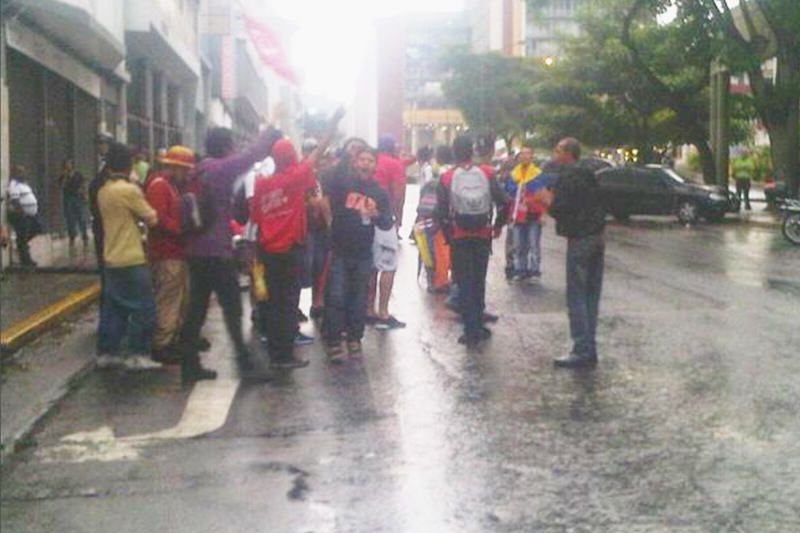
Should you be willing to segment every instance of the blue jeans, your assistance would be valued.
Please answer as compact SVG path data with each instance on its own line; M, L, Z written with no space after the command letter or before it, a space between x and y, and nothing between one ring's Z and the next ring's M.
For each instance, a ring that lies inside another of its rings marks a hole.
M566 266L567 282L567 301L571 335L573 342L573 355L580 357L597 357L595 337L604 268L604 238L601 233L584 237L568 239Z
M367 300L367 290L369 279L373 271L373 262L371 257L362 259L346 257L335 251L332 254L328 280L326 285L324 325L325 329L325 337L328 342L339 342L344 331L348 341L360 341L364 335Z
M157 319L150 269L146 264L137 266L114 268L106 267L103 272L104 280L104 290L98 334L97 348L99 353L115 354L119 351L122 337L127 331L129 335L129 346L134 353L150 353Z
M539 223L532 222L521 224L515 224L511 227L512 245L514 251L513 262L514 269L516 273L527 273L540 274L541 249L540 246L542 227Z
M64 214L66 219L68 235L71 243L77 236L79 230L84 243L88 243L86 208L83 199L77 196L64 194L63 199Z

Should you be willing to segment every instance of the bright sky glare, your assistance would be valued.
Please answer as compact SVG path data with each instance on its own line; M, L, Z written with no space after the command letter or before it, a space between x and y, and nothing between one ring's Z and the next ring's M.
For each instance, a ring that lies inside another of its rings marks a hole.
M262 8L260 0L250 0L246 3L253 14L268 21L270 12L296 25L297 30L290 43L285 43L291 63L303 77L305 90L309 93L342 103L349 103L354 97L360 71L367 53L374 45L375 40L373 21L379 18L407 12L451 12L463 9L464 0L272 0L267 8Z

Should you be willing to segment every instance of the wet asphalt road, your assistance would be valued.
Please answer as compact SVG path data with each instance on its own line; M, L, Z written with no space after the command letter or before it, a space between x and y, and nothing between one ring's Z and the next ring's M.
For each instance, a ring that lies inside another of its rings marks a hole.
M439 296L429 296L415 278L416 249L406 243L392 306L396 315L410 323L405 330L366 333L364 362L333 367L325 362L318 344L299 350L313 361L309 368L279 375L271 384L238 384L229 409L222 405L221 427L204 436L137 440L134 436L174 427L186 413L192 391L181 388L177 371L154 371L134 376L95 372L65 400L32 437L31 446L3 465L1 518L3 531L254 531L287 532L747 531L800 531L800 329L800 248L791 248L775 230L727 225L687 228L650 219L609 226L604 292L599 330L600 366L594 371L555 370L550 361L569 350L564 293L564 241L545 228L543 278L537 285L508 284L502 276L501 242L497 242L490 269L488 306L502 317L484 348L470 352L455 342L460 327ZM218 309L206 329L215 346L205 361L235 379ZM207 396L202 411L219 412L219 397Z

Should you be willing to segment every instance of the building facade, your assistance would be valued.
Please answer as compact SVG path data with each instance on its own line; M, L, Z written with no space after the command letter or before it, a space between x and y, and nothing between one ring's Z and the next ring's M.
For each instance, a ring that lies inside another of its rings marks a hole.
M526 15L527 25L525 35L526 56L542 58L548 61L556 61L563 51L563 42L567 38L576 36L580 34L580 26L577 18L578 10L583 0L552 0L547 6L537 9L528 10Z
M466 7L470 16L472 51L476 53L485 53L494 52L509 56L520 57L526 55L526 0L468 0Z

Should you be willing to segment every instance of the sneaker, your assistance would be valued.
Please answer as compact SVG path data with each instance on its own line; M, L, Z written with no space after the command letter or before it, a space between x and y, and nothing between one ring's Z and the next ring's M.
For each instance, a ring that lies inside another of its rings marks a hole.
M355 340L357 341L347 341L347 350L350 356L361 356L362 352L362 346L361 341Z
M474 347L478 345L481 339L477 336L464 334L458 338L458 343L464 345L468 347Z
M332 342L327 344L326 349L326 353L331 363L341 363L346 361L346 354L343 348L341 343L336 342Z
M100 369L104 369L121 368L125 366L125 362L123 358L119 356L115 355L106 354L102 354L95 357L96 368Z
M271 366L275 368L284 369L294 369L301 368L305 367L309 365L309 360L307 359L297 357L293 357L285 358L278 359L271 361Z
M304 333L297 332L294 341L294 345L299 346L313 344L314 340L314 337L303 334Z
M481 340L486 340L490 338L492 334L491 330L485 327L481 327L478 333L477 337Z
M404 328L406 327L406 323L400 321L393 316L390 315L387 319L379 319L375 325L376 329L383 330L393 329Z
M150 357L142 355L133 355L125 358L124 363L125 368L129 370L146 370L159 369L163 367L163 364L152 360Z
M482 316L482 319L483 323L494 323L498 321L499 320L499 316L488 312L484 312Z
M205 368L198 364L191 365L183 364L181 368L181 379L184 384L204 380L213 380L217 378L217 372L213 370Z
M554 360L553 362L556 367L563 368L592 368L596 366L598 361L596 356L580 356L573 354L569 354L568 356Z

